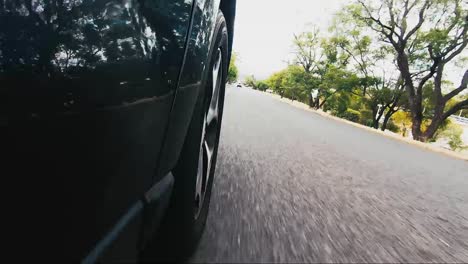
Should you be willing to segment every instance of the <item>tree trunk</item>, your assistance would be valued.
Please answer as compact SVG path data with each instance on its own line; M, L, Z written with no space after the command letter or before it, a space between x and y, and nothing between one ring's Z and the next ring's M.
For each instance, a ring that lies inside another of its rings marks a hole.
M319 109L320 107L320 98L318 94L317 97L314 102L313 104L315 109Z
M374 117L373 116L372 128L377 129L379 128L379 124L376 118Z
M318 109L322 108L326 102L328 98L323 99L325 100L321 100L323 101L319 104Z
M422 121L422 117L418 117L413 115L412 120L412 135L414 140L418 140L419 141L424 142L427 140L423 137L422 133L421 128Z
M310 108L314 107L313 102L313 98L310 92L308 98L308 102L309 108Z
M442 98L440 98L437 103L433 117L431 123L425 132L423 136L427 139L429 139L433 138L436 132L442 123L448 116L444 116L444 110L446 103Z
M384 111L385 111L386 107L381 107L380 110L377 110L374 106L373 111L373 128L378 129L379 129L379 121L383 115Z
M422 96L419 92L412 96L409 96L409 100L412 117L412 135L414 140L419 140L417 141L425 142L428 138L424 138L422 134L421 127L423 119L422 106ZM413 89L412 86L411 89Z
M391 115L390 117L387 113L387 115L385 115L383 123L381 129L383 131L385 131L387 128L388 120L389 122Z
M397 112L395 111L389 110L385 115L384 120L382 125L381 130L384 131L387 129L387 125L391 117L395 113Z
M318 90L318 92L315 99L313 99L313 105L315 109L318 109L319 107L320 93Z
M423 136L426 140L431 139L433 138L436 132L443 120L439 117L432 119L431 125L428 128L423 134Z
M376 126L378 126L378 124L376 120L377 111L377 107L371 106L372 114L372 128L376 128L377 130Z
M397 58L397 63L401 76L401 77L405 84L404 87L407 93L411 112L412 116L412 135L414 140L423 141L422 136L421 128L422 120L422 111L421 107L422 101L422 95L418 94L415 89L409 68L409 62L408 57L404 50L404 45L399 47L395 47L398 53Z

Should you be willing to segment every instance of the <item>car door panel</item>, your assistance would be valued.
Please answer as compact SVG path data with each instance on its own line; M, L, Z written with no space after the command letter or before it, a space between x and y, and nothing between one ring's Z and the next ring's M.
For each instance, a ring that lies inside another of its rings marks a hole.
M67 257L83 258L118 220L152 185L182 63L192 7L192 0L107 0L53 1L5 0L0 7L0 111L2 129L9 130L9 152L13 162L22 162L25 166L10 173L29 181L29 175L40 173L47 175L49 181L62 183L62 188L53 188L40 183L44 192L51 192L62 198L56 203L57 214L63 217L64 251Z
M199 94L200 89L203 89L208 72L208 67L210 55L210 49L212 45L214 28L220 4L220 0L197 0L194 8L192 25L187 45L187 52L183 67L181 71L181 77L179 83L168 129L167 137L164 146L163 151L165 155L161 157L160 170L159 174L164 174L172 169L177 161L185 140L185 136L192 117L194 107Z

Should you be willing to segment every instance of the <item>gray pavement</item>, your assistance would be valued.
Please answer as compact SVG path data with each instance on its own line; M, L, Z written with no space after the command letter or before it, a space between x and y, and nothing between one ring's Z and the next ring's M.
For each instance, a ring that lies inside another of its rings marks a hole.
M468 262L468 162L455 159L388 138L288 105L262 93L244 88L229 87L227 91L222 133L210 210L205 233L191 262Z

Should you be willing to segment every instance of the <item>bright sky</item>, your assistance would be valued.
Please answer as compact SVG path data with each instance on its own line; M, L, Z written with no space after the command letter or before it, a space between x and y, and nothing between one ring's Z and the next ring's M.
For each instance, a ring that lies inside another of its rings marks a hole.
M344 5L349 1L343 0L290 0L286 1L282 0L237 0L237 9L234 40L234 50L240 54L240 59L238 63L241 79L248 75L253 74L258 79L264 79L274 72L282 69L287 65L286 61L290 56L292 45L293 33L298 33L307 28L307 24L312 24L317 25L324 34L330 25L334 14Z

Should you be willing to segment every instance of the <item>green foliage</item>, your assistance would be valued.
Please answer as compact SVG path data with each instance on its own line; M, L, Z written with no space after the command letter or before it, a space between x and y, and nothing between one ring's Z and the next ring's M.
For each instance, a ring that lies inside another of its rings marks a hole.
M451 149L455 151L459 150L463 150L466 149L466 146L463 145L463 142L460 136L453 134L455 135L453 135L449 137L449 141L448 143Z
M341 116L344 112L346 112L350 103L350 98L348 94L346 93L337 93L335 94L329 98L325 105L327 110L331 111L332 114L337 116Z
M286 70L282 70L282 71L272 74L266 81L266 82L271 89L276 93L279 94L283 94L284 92L284 87L282 86L283 80L286 76Z
M399 125L398 127L393 121L392 123L391 119L387 124L386 129L387 129L395 133L399 133L400 131Z
M295 49L294 52L295 56L294 60L294 64L298 65L303 68L304 72L310 73L314 71L320 62L319 56L320 50L319 51L320 42L319 31L317 27L313 27L310 31L306 31L294 36L293 44Z
M444 138L448 140L448 143L451 149L455 151L460 150L467 148L468 147L463 145L463 141L461 137L463 133L463 128L460 126L450 121L449 121L443 129L438 135L439 138Z
M350 92L351 93L347 93L349 96L349 104L348 108L355 109L359 109L360 113L363 110L368 110L365 106L363 101L363 97L362 94L358 94Z
M353 31L360 31L370 35L372 40L377 41L375 45L369 47L382 47L383 52L389 54L385 61L398 60L396 68L405 82L406 88L406 99L412 112L412 118L420 127L415 127L413 136L420 141L432 136L435 129L426 130L427 125L432 124L436 128L442 124L440 121L461 108L461 104L451 104L450 99L466 90L466 85L459 86L450 84L446 78L446 72L449 68L444 66L454 63L464 71L461 75L466 84L466 62L463 58L458 60L463 54L468 44L468 26L467 22L468 12L467 2L463 0L428 0L424 1L408 0L376 1L372 0L355 0L337 16L335 24L336 31L345 32L346 39L354 39ZM354 54L353 58L361 58L351 51L353 46L344 41L344 46ZM365 47L366 42L363 37L361 42L354 42L357 46ZM358 68L362 68L360 63ZM419 97L423 93L423 98Z
M348 109L342 113L339 114L338 117L354 122L359 122L359 121L361 118L361 113L358 111L352 109Z
M436 132L435 131L434 136L430 139L428 139L432 142L434 142L441 138L443 138L445 135L446 130L452 125L452 122L448 119L447 119L443 121ZM429 122L431 121L427 121L425 122Z
M227 78L227 82L229 83L233 83L237 81L238 77L238 69L236 63L237 57L237 53L232 53L230 62L229 67Z
M354 74L344 69L339 68L334 66L330 66L328 70L324 73L321 84L319 86L323 91L327 93L331 93L335 91L344 91L349 92L360 85L360 79Z
M271 76L262 84L251 78L252 87L263 90L267 87L284 97L309 103L311 107L321 108L343 118L369 126L375 123L375 113L381 108L385 114L397 114L387 122L387 129L406 135L411 129L413 119L422 117L421 133L431 134L433 129L427 129L432 120L441 120L440 112L447 112L464 102L468 97L456 96L451 91L459 92L464 89L455 90L456 86L446 81L443 65L449 63L465 45L466 33L465 27L468 10L462 0L430 0L426 1L408 0L381 1L371 0L353 0L351 4L338 13L331 28L329 37L322 38L317 28L295 35L293 40L294 54L293 64ZM456 66L465 70L467 59L456 60ZM417 26L419 15L424 10L423 26ZM464 110L455 114L468 115L468 110ZM421 135L421 141L431 135ZM435 96L440 89L442 96ZM438 73L442 76L441 80L436 78ZM435 111L441 108L445 111ZM405 112L410 110L416 113Z
M304 70L300 67L295 65L290 65L287 69L281 85L285 88L285 95L289 98L293 100L297 100L301 99L304 95L305 87L305 82L306 84L305 77L306 75Z
M362 121L361 124L369 127L373 127L373 121L374 123L373 119L366 119Z
M366 109L362 109L360 110L361 118L360 123L367 126L371 126L372 126L373 120L373 114L371 110ZM370 125L369 124L369 119L370 121Z
M256 85L257 83L257 81L253 75L251 75L246 77L244 82L245 82L246 85L253 88L253 89L257 89Z
M245 80L244 81L247 86L251 87L256 90L265 91L269 88L269 86L268 82L264 81L260 81L256 80L254 76L252 74L251 76L247 76Z
M266 91L268 88L268 84L264 81L258 81L255 86L257 87L255 88L261 91Z

